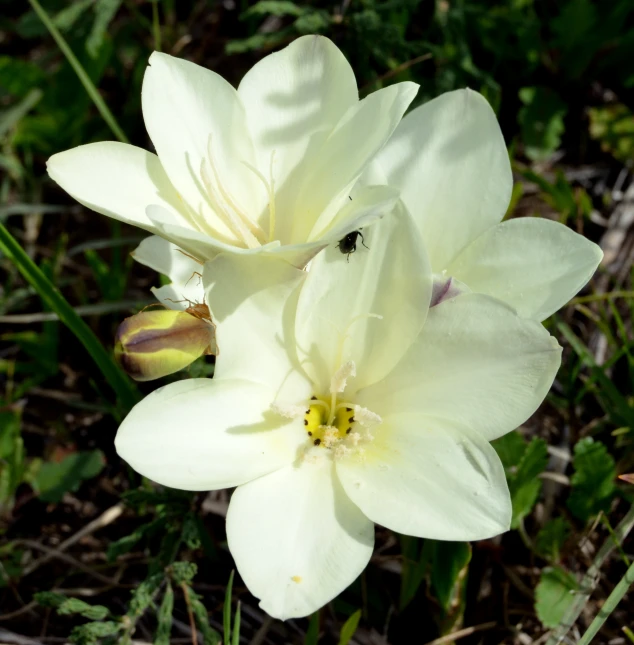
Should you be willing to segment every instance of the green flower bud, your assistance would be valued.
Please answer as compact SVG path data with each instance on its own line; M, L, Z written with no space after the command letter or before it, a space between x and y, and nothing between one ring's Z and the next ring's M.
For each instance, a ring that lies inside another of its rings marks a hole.
M125 319L120 325L116 335L115 356L125 371L134 379L138 381L153 380L185 368L201 355L213 354L215 350L215 330L207 306L198 304L181 311L165 309L159 310L143 311Z

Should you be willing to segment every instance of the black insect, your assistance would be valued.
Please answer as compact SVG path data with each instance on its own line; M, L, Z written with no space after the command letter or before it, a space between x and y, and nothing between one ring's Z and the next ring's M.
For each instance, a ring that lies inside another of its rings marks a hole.
M349 232L344 238L342 238L337 245L337 246L342 254L347 254L347 260L349 263L349 255L357 251L357 239L360 235L362 244L365 248L369 248L365 244L363 235L360 230Z

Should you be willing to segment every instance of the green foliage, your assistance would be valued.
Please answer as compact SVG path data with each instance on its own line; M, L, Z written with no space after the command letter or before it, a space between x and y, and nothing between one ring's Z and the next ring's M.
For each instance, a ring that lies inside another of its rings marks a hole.
M538 477L546 468L548 461L547 443L542 439L534 437L528 445L517 432L513 432L492 442L505 468L512 500L513 512L511 524L512 528L517 528L521 522L531 511L537 501L542 488L542 480Z
M425 578L428 569L431 546L430 541L426 540L424 541L411 536L400 535L400 539L402 556L403 559L402 568L400 598L399 608L402 610L412 601Z
M21 435L21 424L22 406L17 404L3 406L0 410L0 427L2 431L0 435L0 516L12 507L15 493L18 486L23 480L26 472L26 466L23 441Z
M149 607L159 590L164 578L164 574L153 574L140 583L136 589L132 593L127 616L134 621Z
M579 441L574 448L573 466L575 471L571 478L572 491L568 500L568 506L573 514L585 522L602 511L607 511L616 491L616 469L614 460L607 450L604 444L588 437Z
M103 622L91 622L80 626L74 627L69 638L70 642L80 645L97 645L103 637L113 636L119 633L122 628L121 624L113 621L107 621Z
M430 557L431 567L431 589L438 600L445 613L449 612L453 605L462 604L461 594L464 589L464 580L471 557L471 547L468 543L428 540L431 544L431 553Z
M191 562L174 562L171 566L171 575L175 583L179 585L191 583L197 572L197 565Z
M611 155L616 159L629 166L634 162L634 114L626 105L619 103L618 104L589 108L588 113L590 123L589 132L591 137L599 142L603 150Z
M94 4L95 14L94 22L86 43L86 49L92 58L97 58L104 42L108 27L122 3L122 0L102 0Z
M319 626L320 624L319 611L315 611L310 617L308 627L304 641L304 645L317 645L319 638Z
M520 433L516 430L506 434L492 442L493 446L501 460L504 467L507 472L515 472L515 469L526 452L526 442Z
M172 586L168 579L166 589L159 609L157 613L157 627L154 639L154 645L170 645L170 638L172 622L172 615L174 603L174 594Z
M518 113L518 120L521 127L521 134L526 156L533 161L542 161L549 158L561 144L561 136L564 131L564 120L567 110L566 104L554 91L544 87L525 87L519 90L519 96L524 106Z
M575 598L574 594L578 592L579 586L575 578L570 573L559 567L548 567L543 569L535 593L535 609L539 619L546 628L555 628L561 621L566 612L574 602Z
M224 645L231 645L231 612L232 592L234 576L234 572L232 569L226 589L223 611L223 617Z
M32 480L32 484L42 500L49 502L60 502L65 492L76 492L84 480L97 476L103 469L105 462L104 456L99 450L73 453L67 456L60 462L46 462L42 464Z
M220 645L222 641L221 635L211 627L209 623L209 616L200 596L194 592L191 588L187 588L191 607L198 627L202 633L203 637L203 645Z
M45 607L54 608L58 615L78 615L96 622L91 622L74 628L70 637L70 641L82 645L91 645L98 642L100 638L115 634L122 628L122 624L113 621L102 622L110 613L106 607L99 605L91 605L79 599L52 592L37 592L33 597L36 602Z
M307 7L301 7L294 3L288 0L260 0L246 10L241 15L241 20L255 16L265 16L269 15L278 16L291 16L298 17L303 15L307 12Z
M339 645L348 645L348 644L354 635L358 627L361 617L361 610L359 609L349 616L343 625L340 632Z
M572 530L570 523L562 517L558 517L547 522L537 535L535 542L535 551L540 555L550 561L555 562L559 561L561 552L564 545Z

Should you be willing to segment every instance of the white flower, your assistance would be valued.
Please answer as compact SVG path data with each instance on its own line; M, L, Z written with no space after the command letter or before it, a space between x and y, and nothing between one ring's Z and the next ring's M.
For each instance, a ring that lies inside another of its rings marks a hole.
M240 258L224 253L206 265L203 274L220 349L214 378L182 381L157 390L135 407L120 427L116 439L117 452L138 472L169 487L201 491L236 486L226 519L229 546L243 580L271 616L284 618L307 615L333 598L361 573L373 552L373 522L406 534L448 540L471 540L489 537L509 529L511 505L503 468L489 441L517 427L535 410L549 389L560 361L560 348L539 323L519 317L510 307L491 297L468 293L430 309L431 271L413 221L404 208L366 230L365 244L349 259L333 245L315 258L308 273L263 255ZM241 293L250 283L250 297Z
M602 252L598 246L561 224L549 220L525 217L501 222L509 204L512 188L512 175L507 151L495 114L486 100L478 93L467 89L444 94L414 110L403 119L367 174L376 183L386 183L401 190L401 198L415 219L429 253L433 272L442 285L450 278L473 291L492 295L512 305L521 315L541 321L561 307L588 282L602 258Z
M49 175L79 202L96 211L160 235L199 260L208 260L224 250L247 254L263 251L279 255L302 268L318 250L391 210L398 192L382 185L360 188L349 198L358 177L393 132L418 88L408 81L384 88L359 101L354 73L341 52L328 38L306 35L256 64L244 77L237 90L217 74L192 63L156 52L152 54L143 82L142 103L145 124L158 155L131 145L113 142L92 143L54 155L48 162Z

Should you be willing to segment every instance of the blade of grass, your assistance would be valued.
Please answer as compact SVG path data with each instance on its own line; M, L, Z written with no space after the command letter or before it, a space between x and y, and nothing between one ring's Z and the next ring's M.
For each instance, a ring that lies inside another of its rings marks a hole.
M554 629L545 645L559 645L565 638L567 633L577 620L599 580L601 567L617 546L621 545L634 526L634 505L632 505L623 519L614 531L614 536L610 535L606 540L595 557L592 564L588 569L581 582L579 593L575 596L575 600L563 617L558 627Z
M607 599L585 633L579 641L577 645L589 645L607 619L617 606L634 581L634 564L632 564Z
M159 19L158 0L152 0L152 22L154 45L154 49L159 52L161 51L161 28Z
M241 609L241 605L239 601L238 601L235 615L231 641L232 645L239 645L240 633Z
M27 282L32 285L42 299L58 315L60 320L69 328L84 346L95 362L106 380L115 392L118 400L120 411L124 413L132 407L140 398L137 388L120 369L113 359L85 322L80 318L72 307L57 289L25 252L17 241L11 234L4 225L0 224L0 250L13 261Z
M597 364L593 356L589 350L575 334L567 324L562 322L557 324L557 328L569 343L575 352L590 370L593 377L600 386L605 397L610 400L615 411L624 422L618 425L627 425L634 428L634 410L631 409L626 398L622 396L616 387L604 372L602 367Z
M29 0L29 2L38 16L46 27L52 36L70 64L103 118L106 122L117 139L125 144L129 142L123 131L118 124L116 120L90 78L77 58L74 54L61 33L54 24L47 13L39 3L38 0Z
M225 594L225 599L223 611L223 632L224 645L231 645L231 610L232 590L234 575L235 571L232 571L228 583Z

